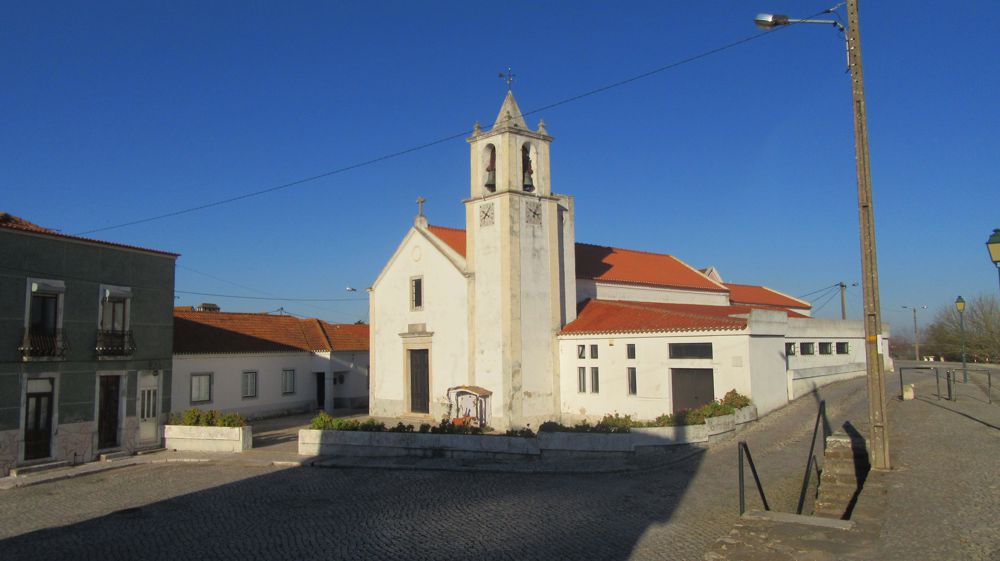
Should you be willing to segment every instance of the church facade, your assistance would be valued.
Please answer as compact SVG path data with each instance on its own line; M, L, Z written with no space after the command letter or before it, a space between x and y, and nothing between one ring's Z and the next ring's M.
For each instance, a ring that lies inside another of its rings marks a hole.
M616 412L644 419L707 403L733 389L752 397L762 414L823 383L864 374L863 326L858 322L811 319L811 304L763 287L725 283L714 269L698 270L670 255L575 243L574 197L552 192L549 153L551 139L542 122L532 131L509 91L493 126L486 132L477 125L470 139L470 194L465 201L465 230L429 225L422 211L370 289L370 415L415 418L469 417L495 428L534 427L547 420L574 422Z

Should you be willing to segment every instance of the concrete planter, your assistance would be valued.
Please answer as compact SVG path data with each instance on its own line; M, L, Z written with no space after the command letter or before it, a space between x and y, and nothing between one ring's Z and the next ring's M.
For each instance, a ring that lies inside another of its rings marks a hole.
M704 425L709 439L711 440L720 435L734 431L736 426L735 419L735 414L707 418Z
M247 426L234 428L222 427L168 425L164 427L164 448L185 451L220 452L240 452L252 448L252 426Z
M543 432L538 434L537 438L541 451L563 451L604 453L609 452L633 452L631 433L584 433L562 432Z
M734 416L736 425L740 425L757 420L757 410L756 405L752 404L749 406L736 410Z
M299 431L298 455L395 456L411 456L428 457L439 456L462 457L500 457L513 455L536 456L540 453L538 443L535 439L501 436L379 432L320 430L305 429Z
M634 428L630 432L633 448L647 446L664 446L708 441L708 435L705 425L684 425L686 426Z

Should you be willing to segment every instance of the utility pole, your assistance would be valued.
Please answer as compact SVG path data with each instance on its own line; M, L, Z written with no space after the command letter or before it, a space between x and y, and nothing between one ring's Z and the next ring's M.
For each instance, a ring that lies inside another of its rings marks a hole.
M846 285L844 282L840 282L838 286L839 286L840 290L840 294L841 310L842 320L846 320L846 310L845 295Z
M914 360L918 361L920 360L919 347L919 335L917 321L917 310L915 306L912 311L913 313L914 339L914 352L915 356Z
M869 418L871 434L872 465L875 469L886 470L891 468L889 453L884 367L878 343L882 331L881 320L870 166L858 7L858 0L847 0L848 29L847 33L849 66L851 75L856 152L857 180L862 263L862 286L864 294L864 319L867 375L868 383Z

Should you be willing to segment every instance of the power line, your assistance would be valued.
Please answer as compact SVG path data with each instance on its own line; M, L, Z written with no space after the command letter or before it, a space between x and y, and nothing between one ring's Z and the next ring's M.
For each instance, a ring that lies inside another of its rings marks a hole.
M802 295L798 296L798 298L803 298L817 293L826 291L839 286L839 282L832 285L824 287Z
M228 198L154 216L80 232L75 235L90 234L149 222L202 210L282 190L395 158L453 140L466 137L471 134L471 130L464 131L405 149L301 179ZM523 117L580 100L700 60L750 42L780 30L789 26L779 26L659 67L637 75L602 86L522 113ZM814 15L826 13L822 11Z
M207 296L223 298L227 298L253 300L274 301L301 302L365 302L366 298L296 298L246 296L199 292L179 290L173 292L180 294Z

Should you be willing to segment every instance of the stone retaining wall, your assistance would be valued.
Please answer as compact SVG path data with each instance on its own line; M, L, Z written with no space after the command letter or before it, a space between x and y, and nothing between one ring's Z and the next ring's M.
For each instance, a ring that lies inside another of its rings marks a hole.
M756 407L752 405L731 415L711 418L703 425L667 427L634 428L628 433L596 433L544 432L533 438L484 435L465 435L319 430L299 430L298 454L308 456L396 456L486 458L535 458L547 456L583 455L592 456L632 454L641 449L706 442L710 443L729 436L738 428L757 419Z

